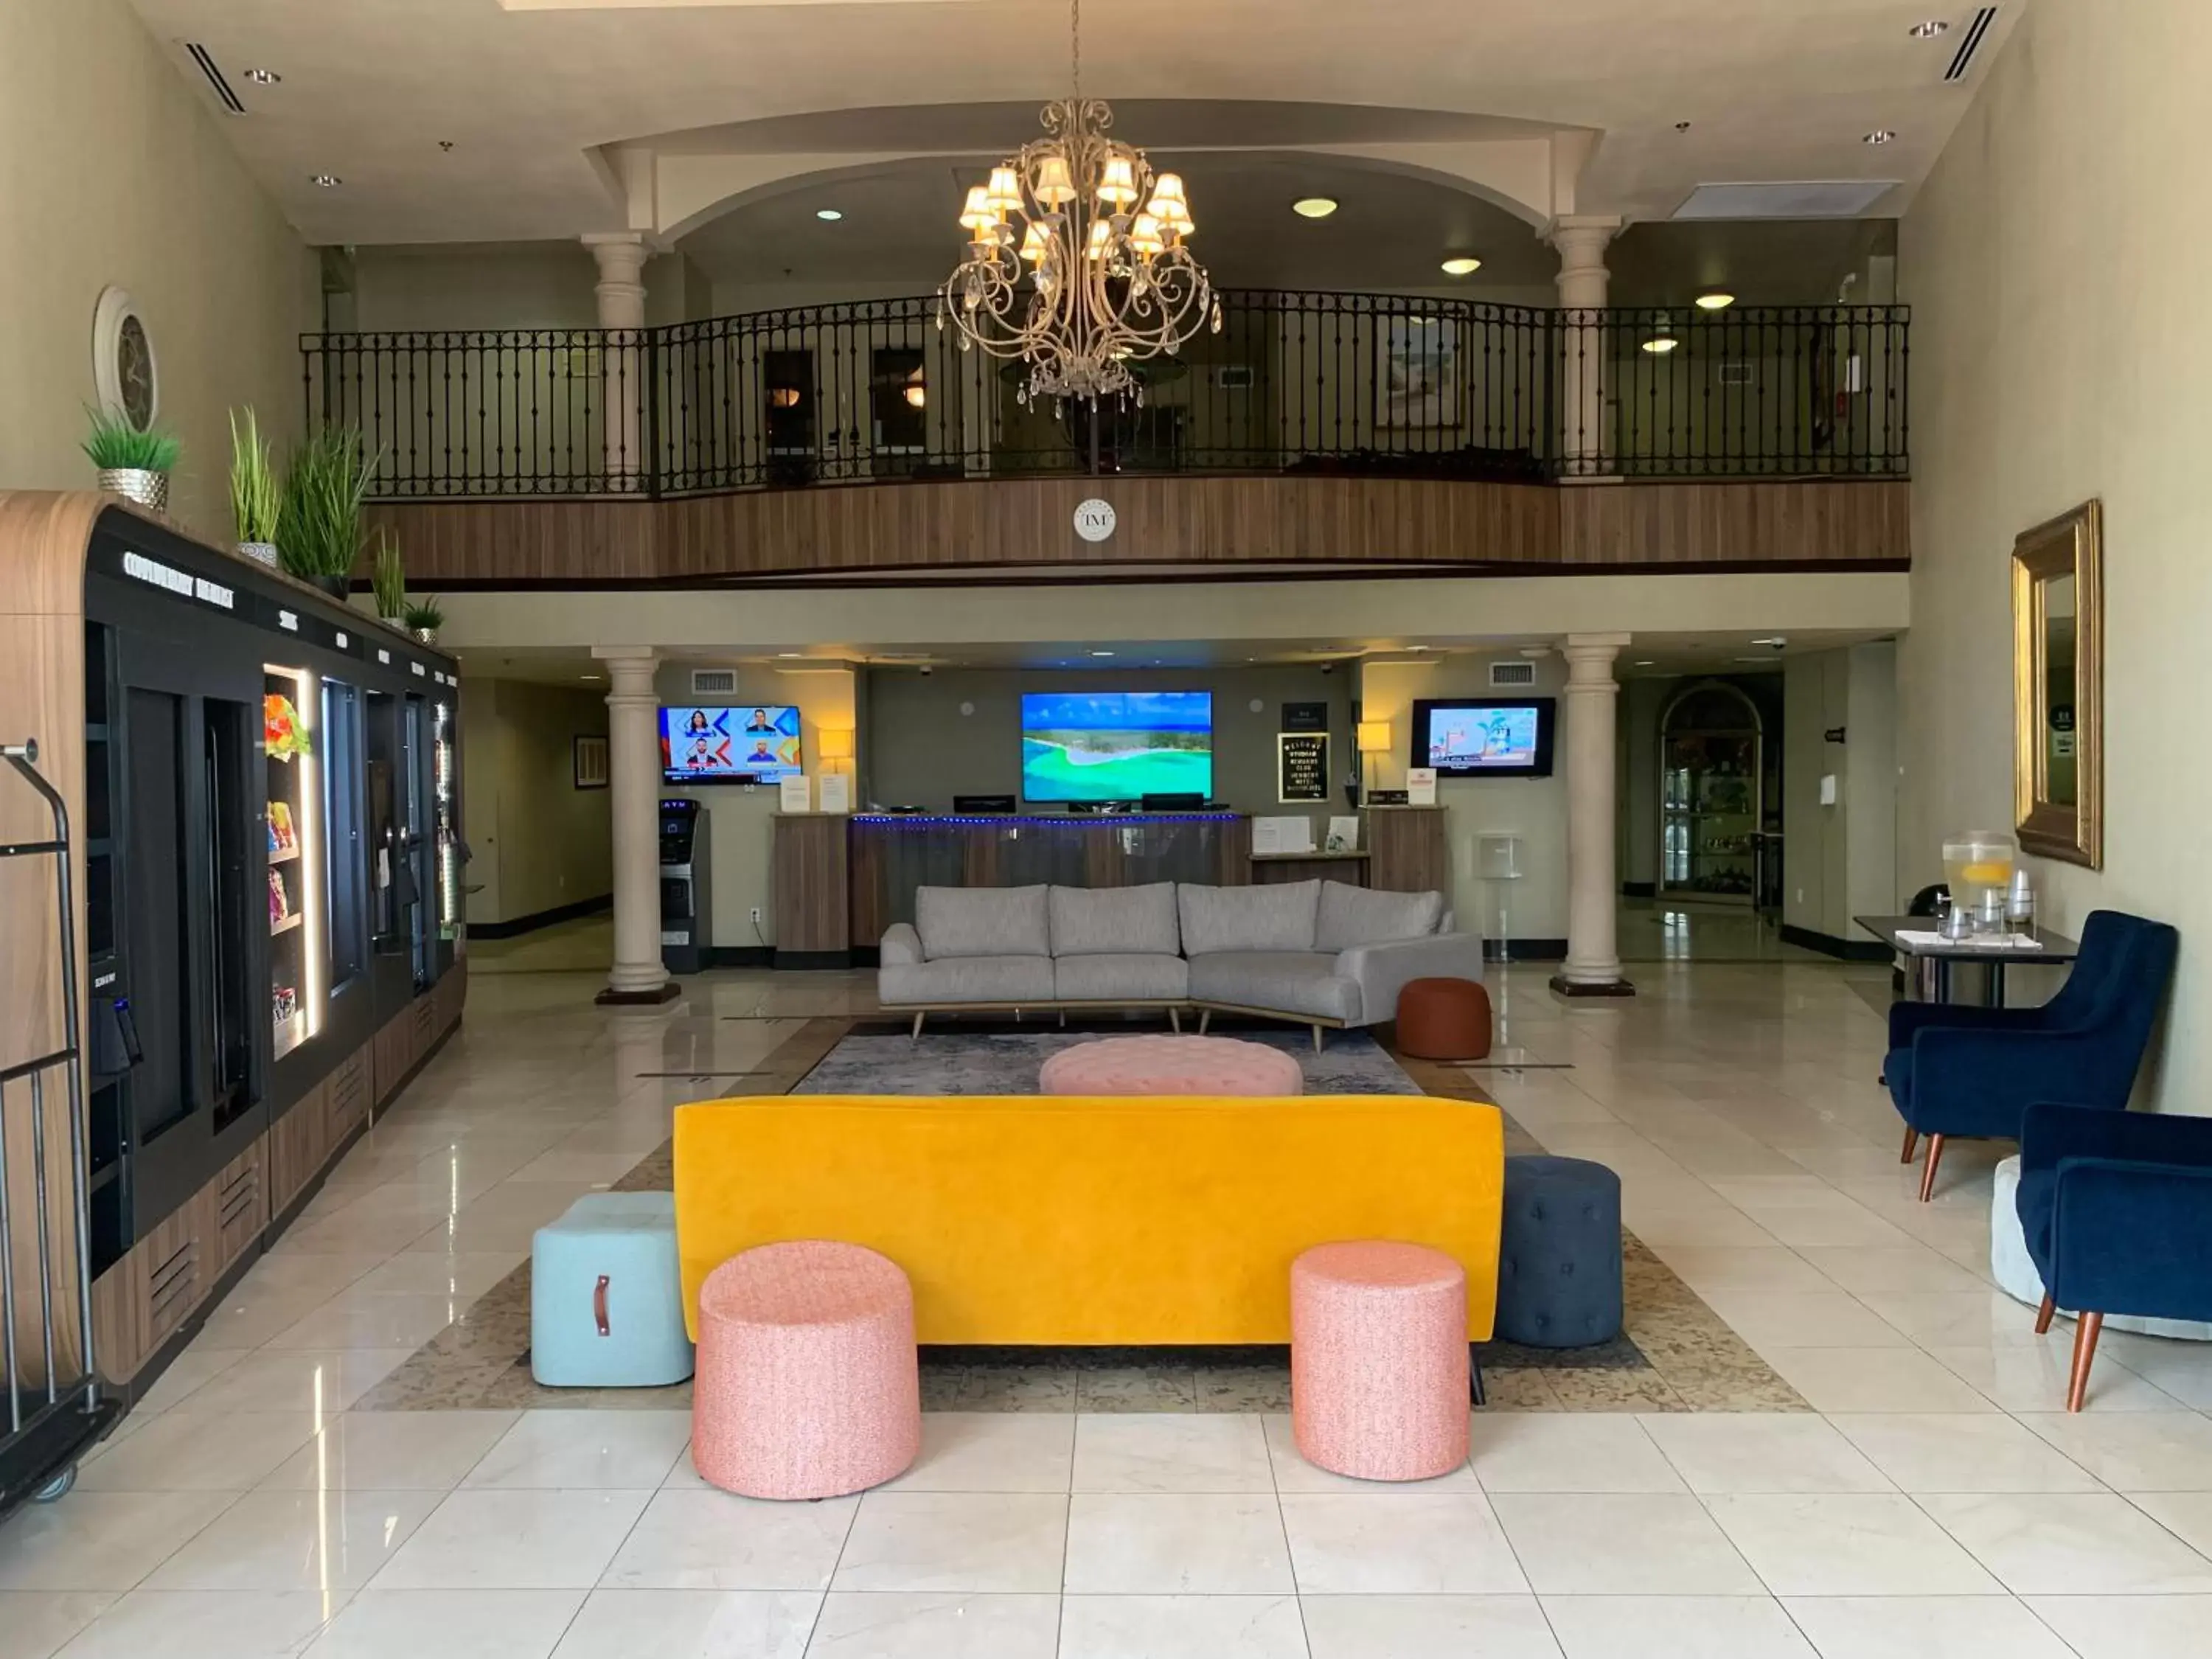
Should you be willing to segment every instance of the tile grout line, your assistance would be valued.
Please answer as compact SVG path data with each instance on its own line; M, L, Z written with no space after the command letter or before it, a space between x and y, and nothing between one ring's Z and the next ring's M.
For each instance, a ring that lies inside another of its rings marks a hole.
M1250 1419L1261 1437L1262 1449L1269 1470L1271 1492L1276 1510L1279 1531L1285 1548L1285 1559L1292 1580L1291 1601L1299 1623L1301 1640L1307 1659L1312 1659L1312 1644L1305 1617L1305 1591L1298 1574L1295 1555L1287 1534L1287 1518L1285 1515L1273 1446L1266 1431L1267 1418L1263 1415Z

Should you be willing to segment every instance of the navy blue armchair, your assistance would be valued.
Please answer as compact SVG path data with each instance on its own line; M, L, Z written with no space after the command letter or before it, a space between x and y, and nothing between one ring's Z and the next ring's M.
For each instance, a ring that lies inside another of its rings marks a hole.
M1889 1047L1882 1077L1906 1126L1902 1161L1909 1163L1921 1135L1929 1138L1920 1198L1931 1197L1946 1137L2018 1139L2023 1111L2031 1102L2048 1102L2118 1110L2125 1108L2176 958L2179 935L2171 926L2120 913L2098 910L2087 919L2078 957L2064 986L2049 1003L2029 1009L1986 1009L1946 1004L1899 1002L1889 1010Z
M2103 1319L2107 1315L2212 1322L2212 1119L2038 1103L2024 1112L2017 1206L2029 1253L2046 1288L2034 1328L2045 1333L2058 1307L2077 1311L2077 1322L2067 1410L2081 1410Z

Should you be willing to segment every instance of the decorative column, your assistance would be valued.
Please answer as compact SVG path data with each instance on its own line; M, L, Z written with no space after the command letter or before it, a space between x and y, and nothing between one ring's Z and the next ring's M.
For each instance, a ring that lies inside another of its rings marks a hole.
M592 654L606 665L610 687L608 696L615 956L607 986L595 1000L601 1004L660 1003L674 999L679 991L663 967L660 939L658 805L661 780L654 674L659 653L651 647L600 647Z
M1632 636L1623 634L1568 635L1562 652L1569 665L1565 711L1568 807L1569 921L1568 953L1561 970L1550 981L1553 990L1570 997L1632 995L1634 988L1625 980L1617 952L1616 802L1616 706L1619 688L1613 674L1614 659Z
M1610 284L1605 251L1622 226L1615 216L1567 216L1554 221L1548 235L1562 262L1557 282L1559 295L1562 357L1560 431L1563 471L1567 477L1602 476L1607 471L1607 433L1605 362L1607 340L1601 325Z
M646 324L643 267L652 252L640 233L588 234L583 239L597 262L599 277L595 287L599 327L605 331L601 381L608 489L618 493L640 490L645 469L641 434L647 388L643 335Z

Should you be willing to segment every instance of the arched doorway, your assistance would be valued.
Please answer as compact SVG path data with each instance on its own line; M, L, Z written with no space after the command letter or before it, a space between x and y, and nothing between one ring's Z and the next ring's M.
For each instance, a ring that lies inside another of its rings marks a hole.
M1761 903L1765 885L1765 759L1762 715L1751 698L1740 687L1708 680L1684 689L1664 708L1660 724L1660 838L1657 889L1661 896L1750 907Z

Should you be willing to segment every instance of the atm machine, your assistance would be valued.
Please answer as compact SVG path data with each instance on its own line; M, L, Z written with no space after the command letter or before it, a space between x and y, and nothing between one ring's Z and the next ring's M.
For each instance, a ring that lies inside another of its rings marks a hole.
M664 966L672 974L692 974L705 970L711 963L711 914L710 857L707 807L692 799L671 798L659 802L659 854L661 935Z

